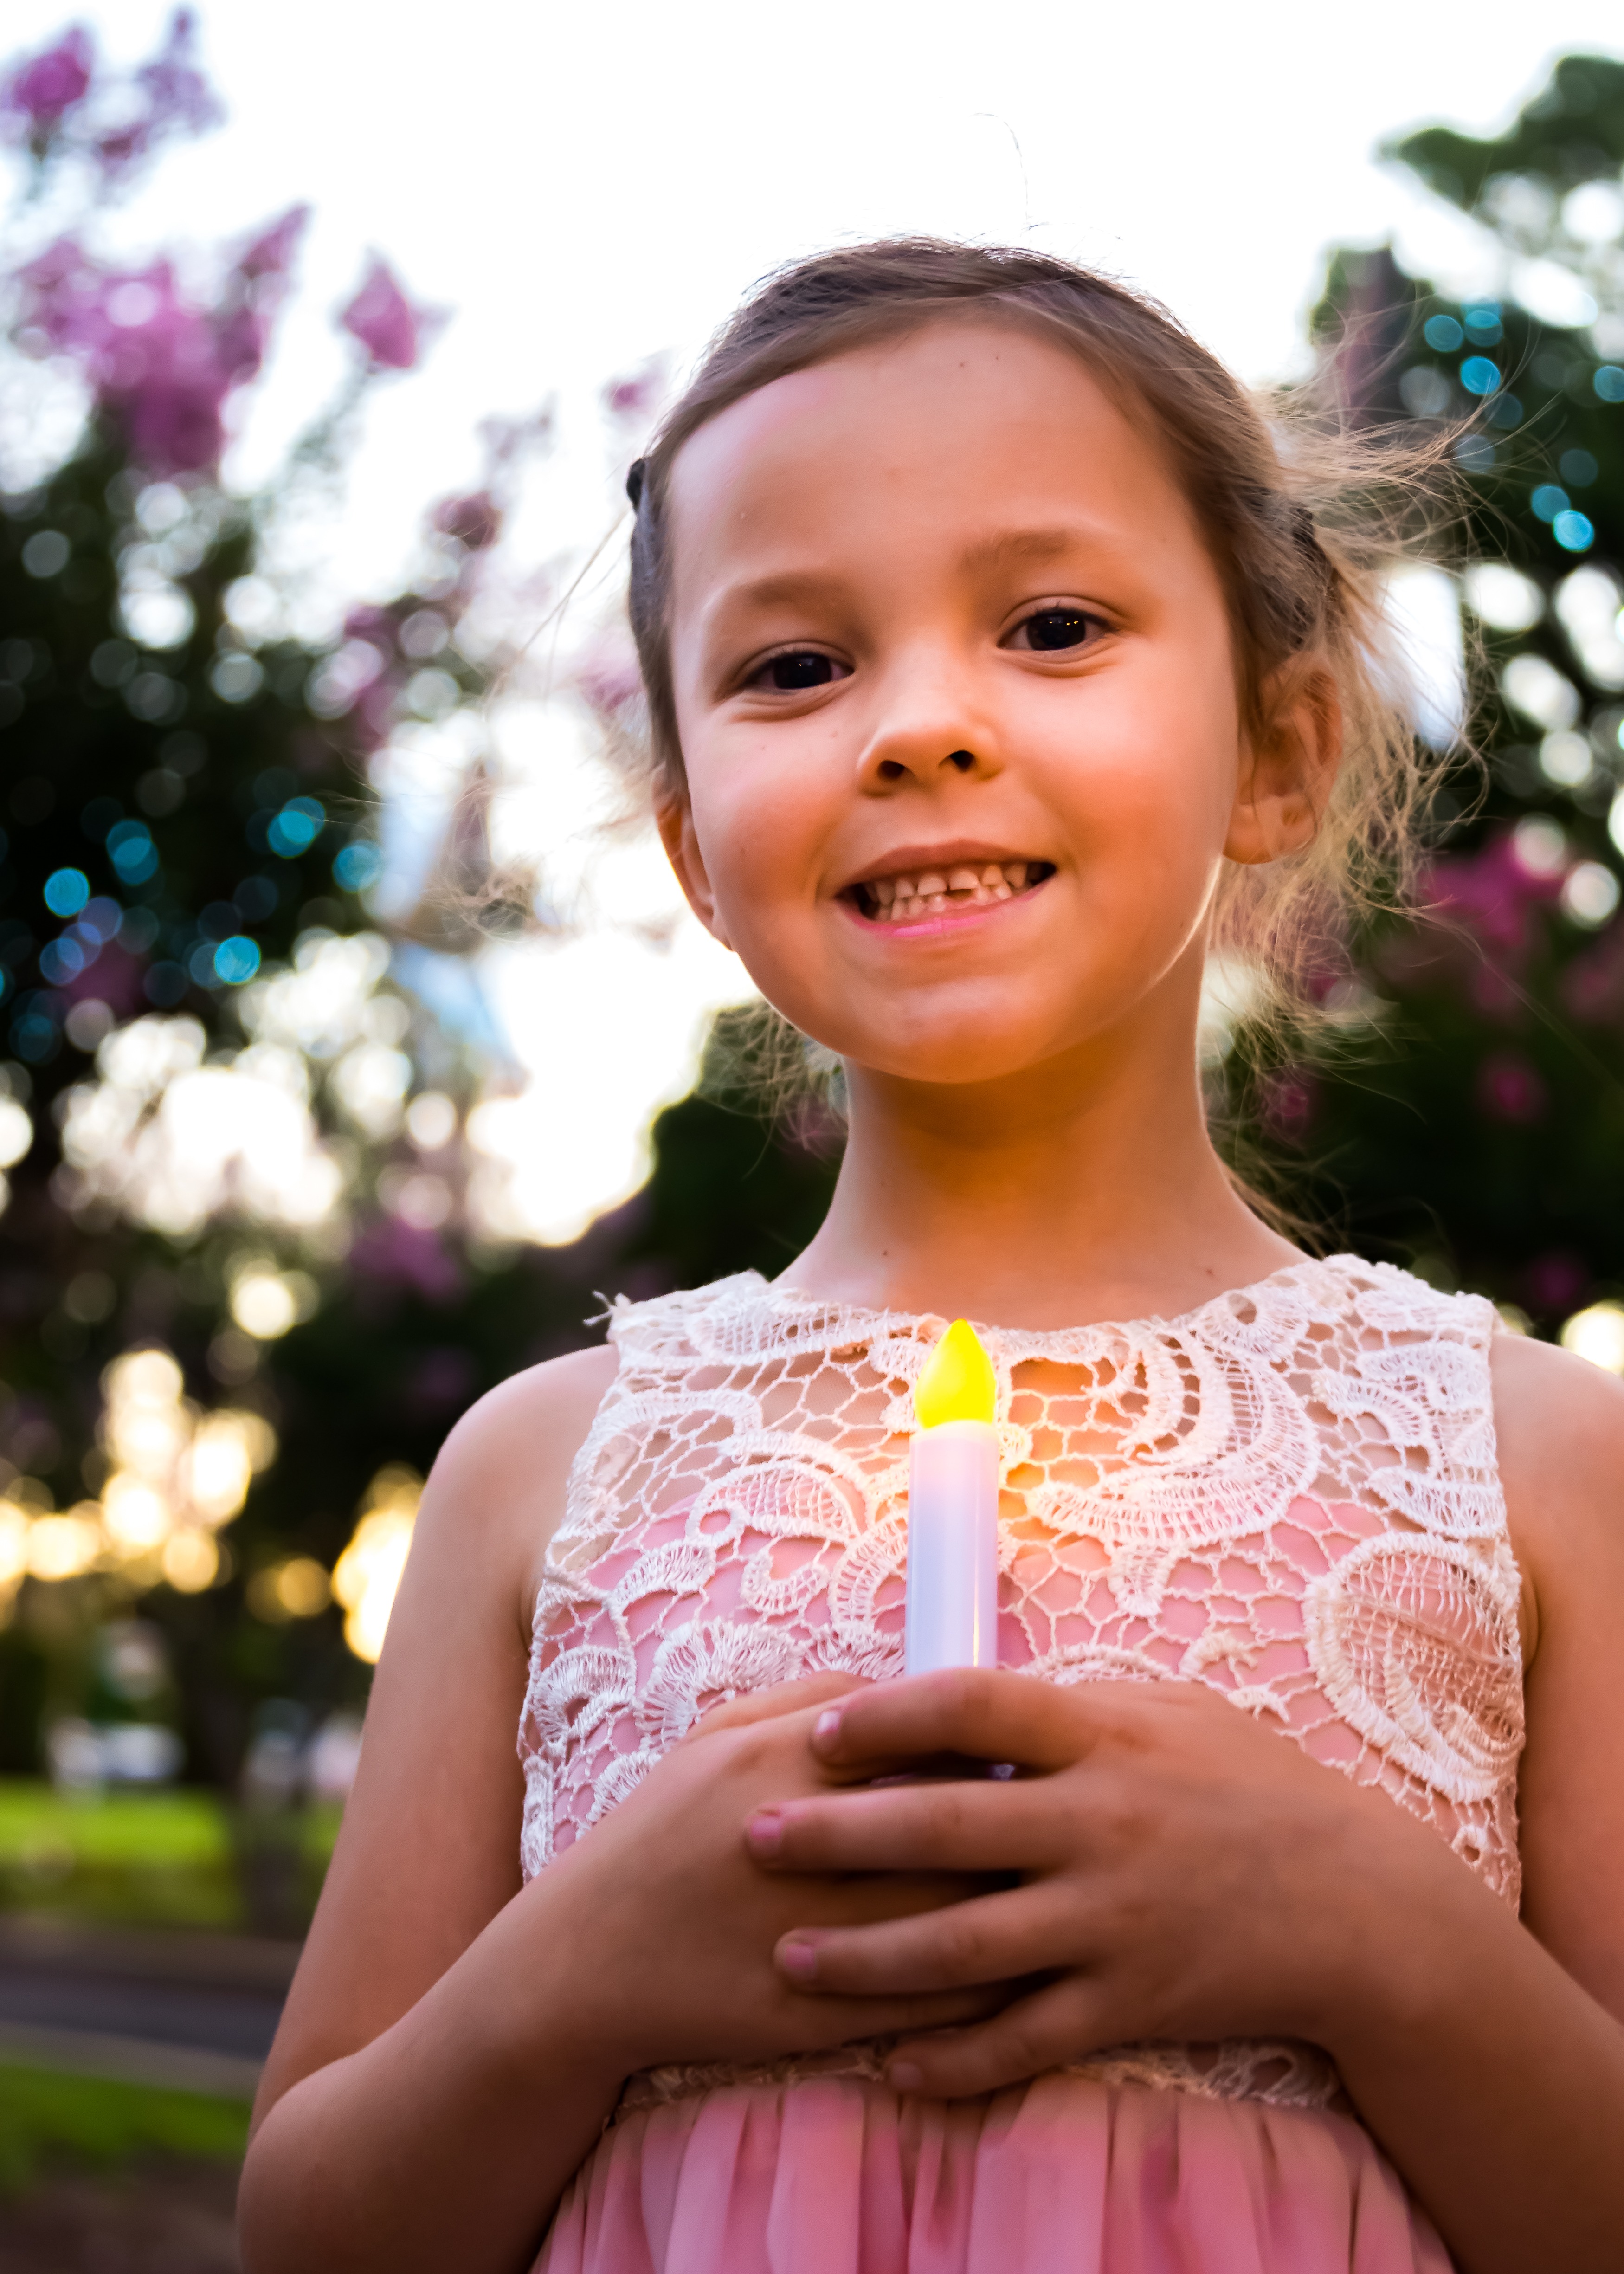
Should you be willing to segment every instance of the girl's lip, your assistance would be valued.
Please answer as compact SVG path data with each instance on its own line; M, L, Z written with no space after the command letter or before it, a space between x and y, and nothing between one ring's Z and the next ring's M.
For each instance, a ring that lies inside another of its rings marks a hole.
M849 919L868 937L881 939L914 941L944 937L968 927L1002 917L1033 900L1053 877L1049 877L1027 886L1007 900L981 902L967 901L959 907L915 917L880 922L864 915L853 901L841 895L837 902Z

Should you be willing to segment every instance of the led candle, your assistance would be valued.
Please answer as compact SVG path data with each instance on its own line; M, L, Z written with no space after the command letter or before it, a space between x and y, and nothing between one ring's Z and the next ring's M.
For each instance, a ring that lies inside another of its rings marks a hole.
M914 1387L916 1423L911 1448L906 1570L906 1669L910 1675L948 1667L996 1665L999 1447L995 1422L996 1388L992 1365L970 1325L959 1319L944 1335Z

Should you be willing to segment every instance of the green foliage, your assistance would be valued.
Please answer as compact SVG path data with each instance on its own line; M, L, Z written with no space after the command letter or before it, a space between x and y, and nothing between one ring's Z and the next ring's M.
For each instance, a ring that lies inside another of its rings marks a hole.
M140 2154L156 2153L233 2163L240 2160L246 2145L250 2109L238 2102L8 2063L0 2067L0 2197L21 2192L48 2164L60 2157L102 2167L117 2166Z
M1531 177L1564 186L1615 173L1624 158L1624 63L1594 55L1574 55L1560 59L1545 88L1522 109L1512 128L1501 137L1482 140L1441 126L1429 127L1390 143L1388 150L1441 196L1469 208L1476 207L1495 177Z
M270 1924L256 1898L267 1865L292 1879L283 1897L294 1916L281 1924L283 1931L298 1931L311 1913L336 1835L340 1812L331 1805L265 1813L232 1806L215 1793L196 1789L64 1794L37 1780L0 1781L0 1909L42 1913L100 1924L238 1930Z

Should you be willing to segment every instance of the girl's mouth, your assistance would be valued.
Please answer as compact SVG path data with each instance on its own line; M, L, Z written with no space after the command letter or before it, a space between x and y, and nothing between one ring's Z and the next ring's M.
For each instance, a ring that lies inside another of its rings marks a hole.
M1054 863L1041 861L1013 860L945 863L939 869L911 870L859 881L843 894L866 920L879 924L895 924L929 920L1001 903L1032 892L1055 872Z

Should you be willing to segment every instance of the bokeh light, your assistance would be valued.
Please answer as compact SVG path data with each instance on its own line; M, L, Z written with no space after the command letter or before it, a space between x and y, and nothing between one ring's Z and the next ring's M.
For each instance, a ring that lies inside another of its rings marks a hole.
M103 1406L96 1436L108 1470L99 1495L63 1512L23 1502L21 1482L0 1503L0 1613L7 1612L24 1576L55 1585L100 1571L117 1572L138 1588L164 1581L182 1593L200 1593L223 1576L229 1564L214 1534L242 1511L254 1477L270 1465L278 1451L274 1428L260 1413L229 1407L204 1412L185 1394L182 1370L168 1349L154 1345L126 1352L106 1367L102 1382Z
M279 1269L272 1259L253 1255L235 1260L230 1271L230 1313L235 1323L246 1334L259 1341L277 1340L315 1310L319 1294L315 1280L302 1271Z
M276 1624L318 1616L333 1600L330 1576L321 1563L309 1555L294 1555L262 1568L252 1575L246 1591L249 1608L255 1616L267 1623Z
M43 900L51 913L60 917L69 918L79 915L90 898L89 883L83 871L76 868L63 868L52 873L43 887Z
M350 1650L365 1663L375 1664L381 1652L392 1608L410 1547L423 1485L414 1471L391 1464L380 1471L367 1492L355 1531L332 1572L332 1594L345 1611L344 1638Z
M1596 1302L1569 1317L1560 1329L1560 1341L1565 1349L1615 1374L1624 1375L1624 1304L1613 1300Z

